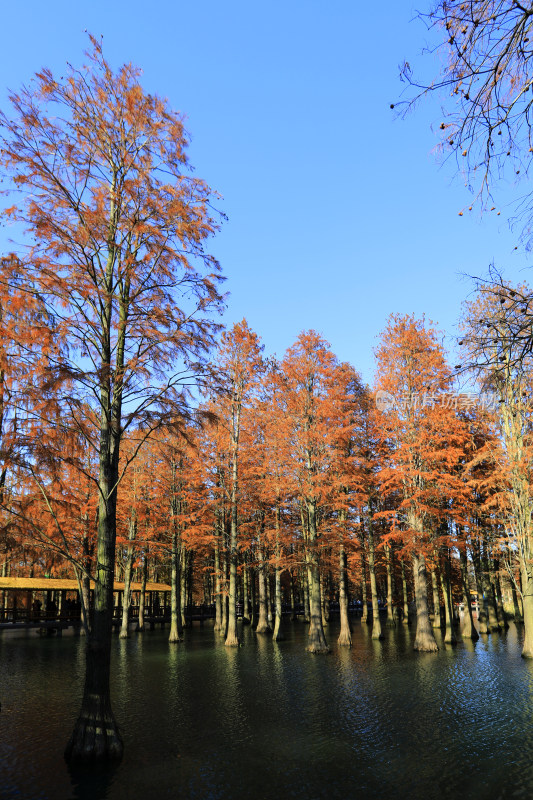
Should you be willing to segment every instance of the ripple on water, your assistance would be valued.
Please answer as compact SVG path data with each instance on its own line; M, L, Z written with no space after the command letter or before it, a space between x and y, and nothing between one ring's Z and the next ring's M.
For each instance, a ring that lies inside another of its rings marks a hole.
M113 706L124 733L126 752L123 763L113 770L68 771L61 754L79 705L83 670L83 641L69 637L46 640L31 637L0 640L0 700L0 797L4 800L124 800L131 798L195 798L221 800L288 798L435 798L485 800L533 797L533 664L520 659L521 631L512 626L507 633L444 647L436 654L417 654L412 651L413 630L386 630L384 643L373 642L370 628L353 623L353 648L336 647L337 627L333 621L327 633L333 651L331 657L312 656L305 651L307 629L303 624L286 625L286 641L274 644L269 637L257 637L248 627L242 632L243 647L227 649L209 625L186 632L183 644L169 646L165 632L155 631L113 643Z

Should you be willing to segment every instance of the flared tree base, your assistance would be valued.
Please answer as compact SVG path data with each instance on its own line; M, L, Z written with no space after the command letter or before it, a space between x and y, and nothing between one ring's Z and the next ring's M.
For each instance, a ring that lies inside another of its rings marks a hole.
M269 624L265 622L266 623L259 623L257 627L255 632L259 634L268 634L272 633L272 630Z
M422 652L438 652L439 648L436 642L432 636L417 636L413 648L415 651Z
M351 635L349 631L341 631L341 632L337 640L337 645L345 647L352 647L352 640Z
M84 699L81 712L75 725L74 730L65 750L65 758L70 761L95 761L118 760L122 758L123 752L123 742L108 700L96 695Z
M308 652L316 654L325 654L330 652L330 649L326 641L323 631L318 624L310 628L309 634L308 645L306 649Z
M317 654L329 654L331 651L327 644L322 645L316 644L311 644L307 646L306 651L310 653Z
M228 635L225 640L225 646L228 647L238 647L240 643L238 637L234 634L228 634Z

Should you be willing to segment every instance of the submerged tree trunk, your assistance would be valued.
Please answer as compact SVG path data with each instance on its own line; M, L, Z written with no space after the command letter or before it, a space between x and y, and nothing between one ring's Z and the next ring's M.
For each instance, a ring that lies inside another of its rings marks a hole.
M440 574L441 584L441 588L444 600L445 612L445 629L444 644L456 644L457 640L453 624L453 613L451 601L451 589L449 580L447 575L444 574L445 570L441 570Z
M488 621L488 632L498 632L500 629L496 609L493 588L489 574L489 563L487 554L485 552L482 558L482 564L481 577L483 589L483 594Z
M169 643L176 643L182 640L183 629L181 622L181 545L178 518L181 502L177 477L177 462L173 456L171 462L171 487L170 510L171 540L171 623L169 637Z
M171 572L171 624L169 636L169 643L176 643L182 640L183 636L183 629L181 623L180 604L181 606L181 593L180 554L178 548L178 535L175 528L172 533Z
M273 637L273 641L279 641L284 638L281 632L282 608L281 586L280 547L280 543L279 539L280 533L280 518L279 501L275 511L275 529L276 533L275 554L276 558L275 573L275 619Z
M479 546L472 542L472 559L478 595L478 626L480 634L485 634L489 632L488 619L483 594L483 585L481 577L481 571L482 571L480 555L479 554Z
M179 608L180 626L182 630L187 626L186 612L187 600L187 584L188 562L187 553L185 547L181 546L180 549L181 553L180 558L180 603Z
M222 610L222 591L220 575L220 560L218 540L215 540L214 555L215 587L215 617L214 630L219 632L223 629Z
M304 622L308 624L310 623L310 614L309 591L309 585L308 581L307 568L303 572L302 582L303 588Z
M225 637L228 626L228 591L227 593L228 582L226 560L224 556L222 559L222 572L224 576L222 598L222 605L221 603L222 610L220 634Z
M340 646L352 646L352 641L351 632L349 623L348 612L348 596L346 588L346 554L342 538L339 547L339 600L340 622L340 633L337 641Z
M366 568L364 548L364 541L360 556L361 562L362 586L362 612L361 623L369 623L368 606L367 589Z
M310 624L307 650L312 653L328 653L330 649L326 640L322 623L322 616L320 582L319 561L317 546L318 533L316 519L316 508L314 500L308 498L306 503L307 507L308 536L307 545L307 556L310 612Z
M262 550L258 550L259 565L258 570L259 615L256 633L263 634L271 633L271 628L268 622L267 601L265 567Z
M124 589L122 613L121 627L119 635L119 638L128 638L129 634L128 625L129 627L129 616L131 597L131 579L134 553L133 548L133 542L136 535L137 521L135 511L132 511L129 522L128 539L126 557L124 580Z
M265 586L266 600L267 618L270 628L272 628L273 621L272 610L272 592L271 579L269 565L265 563Z
M256 594L256 590L255 569L252 567L250 567L250 581L249 579L250 587L251 613L250 620L251 627L255 627L257 623L257 611Z
M295 596L294 577L291 571L289 574L290 586L290 592L291 614L291 621L297 621L296 605Z
M433 628L441 628L442 623L441 618L440 601L436 571L435 569L431 569L431 577L433 600L433 619L432 624Z
M499 569L499 563L495 561L493 570L492 571L492 579L494 590L496 607L498 619L502 628L507 630L509 627L504 608Z
M467 559L465 551L461 551L460 555L461 571L463 593L464 619L462 634L463 638L468 638L474 641L479 640L479 635L476 629L474 622L472 610L470 590L468 580Z
M326 596L324 588L324 579L319 570L320 593L321 615L323 628L327 627L328 618L326 610Z
M111 433L103 431L100 453L100 495L99 506L93 622L87 641L86 652L86 669L81 711L65 751L65 758L76 760L100 760L121 758L123 753L123 742L112 710L110 691L110 666L116 534L116 488L118 477L118 444L114 454L109 440Z
M242 620L244 625L249 625L251 621L250 618L249 585L249 573L247 565L245 559L243 567L243 613Z
M513 603L514 617L514 621L519 623L524 621L523 620L522 612L521 612L517 593L514 580L511 578L511 587Z
M422 554L413 556L413 574L414 582L417 614L416 627L416 633L414 645L414 650L425 652L435 652L439 649L434 637L430 623L429 616L427 598L427 580L425 558Z
M384 547L385 552L386 564L387 586L387 627L396 627L396 622L394 616L393 602L394 588L394 577L393 572L394 570L392 548L386 543Z
M82 532L82 546L83 570L78 584L81 589L79 594L81 607L81 624L80 635L88 635L90 631L90 577L92 569L92 554L90 545L89 528L89 516L84 512L82 521L83 525Z
M522 652L522 657L527 658L533 658L533 575L529 564L529 569L522 566L521 572L522 594L524 625L524 642Z
M239 646L239 641L237 630L237 614L236 610L237 596L237 547L238 525L237 493L238 489L238 456L242 391L242 386L239 392L236 386L232 402L231 447L231 480L230 503L230 530L229 553L229 583L227 628L225 646Z
M402 623L409 625L409 608L407 586L407 582L405 568L405 564L402 556L401 561L402 590L403 598L403 610Z
M143 558L141 581L141 586L139 602L139 606L138 621L136 630L139 632L144 632L144 618L146 599L146 585L147 581L148 559L146 551Z
M375 570L374 545L374 541L372 527L372 523L369 517L369 522L367 531L368 553L368 562L370 578L370 582L372 606L372 639L379 640L384 638L381 627L379 615L379 606Z

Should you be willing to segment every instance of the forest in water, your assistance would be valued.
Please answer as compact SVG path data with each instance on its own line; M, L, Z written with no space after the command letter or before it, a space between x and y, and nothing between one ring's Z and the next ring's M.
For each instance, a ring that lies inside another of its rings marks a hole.
M356 606L378 642L384 627L412 625L415 651L438 652L434 629L443 628L445 645L505 630L511 619L523 627L523 657L533 658L532 330L533 295L526 282L515 285L495 270L471 283L457 314L460 333L451 363L438 326L416 314L390 313L375 346L375 380L367 385L358 370L356 345L353 364L338 358L326 338L309 324L281 355L269 354L247 320L223 327L224 275L209 242L225 220L219 195L189 167L185 123L163 98L143 91L138 68L128 64L114 71L104 56L101 40L91 37L85 67L70 67L61 78L45 68L10 98L10 109L0 114L0 161L6 198L2 219L20 245L4 252L0 265L0 565L2 578L73 578L77 582L82 630L86 638L86 669L81 711L65 754L74 759L121 757L123 747L109 689L112 624L120 607L120 638L144 631L151 583L169 585L169 646L179 647L194 609L213 609L215 634L228 648L242 645L241 625L252 625L256 635L282 642L285 624L299 616L308 627L307 650L317 656L331 651L327 622L332 614L340 616L337 646L352 647L350 612ZM531 11L517 3L453 2L439 4L433 20L445 29L451 56L440 82L461 100L441 125L444 146L472 163L466 167L480 175L475 146L485 152L477 203L491 203L488 180L506 158L520 158L529 136L529 102L519 105L532 83L524 50ZM496 63L478 62L487 37L507 54ZM406 105L438 86L418 87L407 64L402 74L412 94ZM18 604L29 608L33 598L25 592ZM4 613L14 597L4 589Z

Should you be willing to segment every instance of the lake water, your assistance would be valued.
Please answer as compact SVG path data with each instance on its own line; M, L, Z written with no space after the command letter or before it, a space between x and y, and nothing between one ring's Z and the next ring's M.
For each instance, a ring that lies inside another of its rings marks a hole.
M210 623L185 632L185 643L168 646L168 630L133 634L129 640L113 639L113 706L123 734L126 755L118 767L69 770L61 755L78 711L84 670L84 640L73 636L41 638L34 633L0 636L0 799L5 800L137 800L167 798L193 798L198 800L383 798L492 800L533 797L533 664L520 658L521 629L512 625L507 633L482 637L478 643L461 642L454 648L442 645L439 654L419 654L412 651L413 630L385 630L385 642L372 642L369 628L354 619L352 650L336 647L337 623L329 625L328 638L334 652L326 657L305 653L306 629L303 623L285 624L286 641L276 644L246 628L241 649L226 649Z

